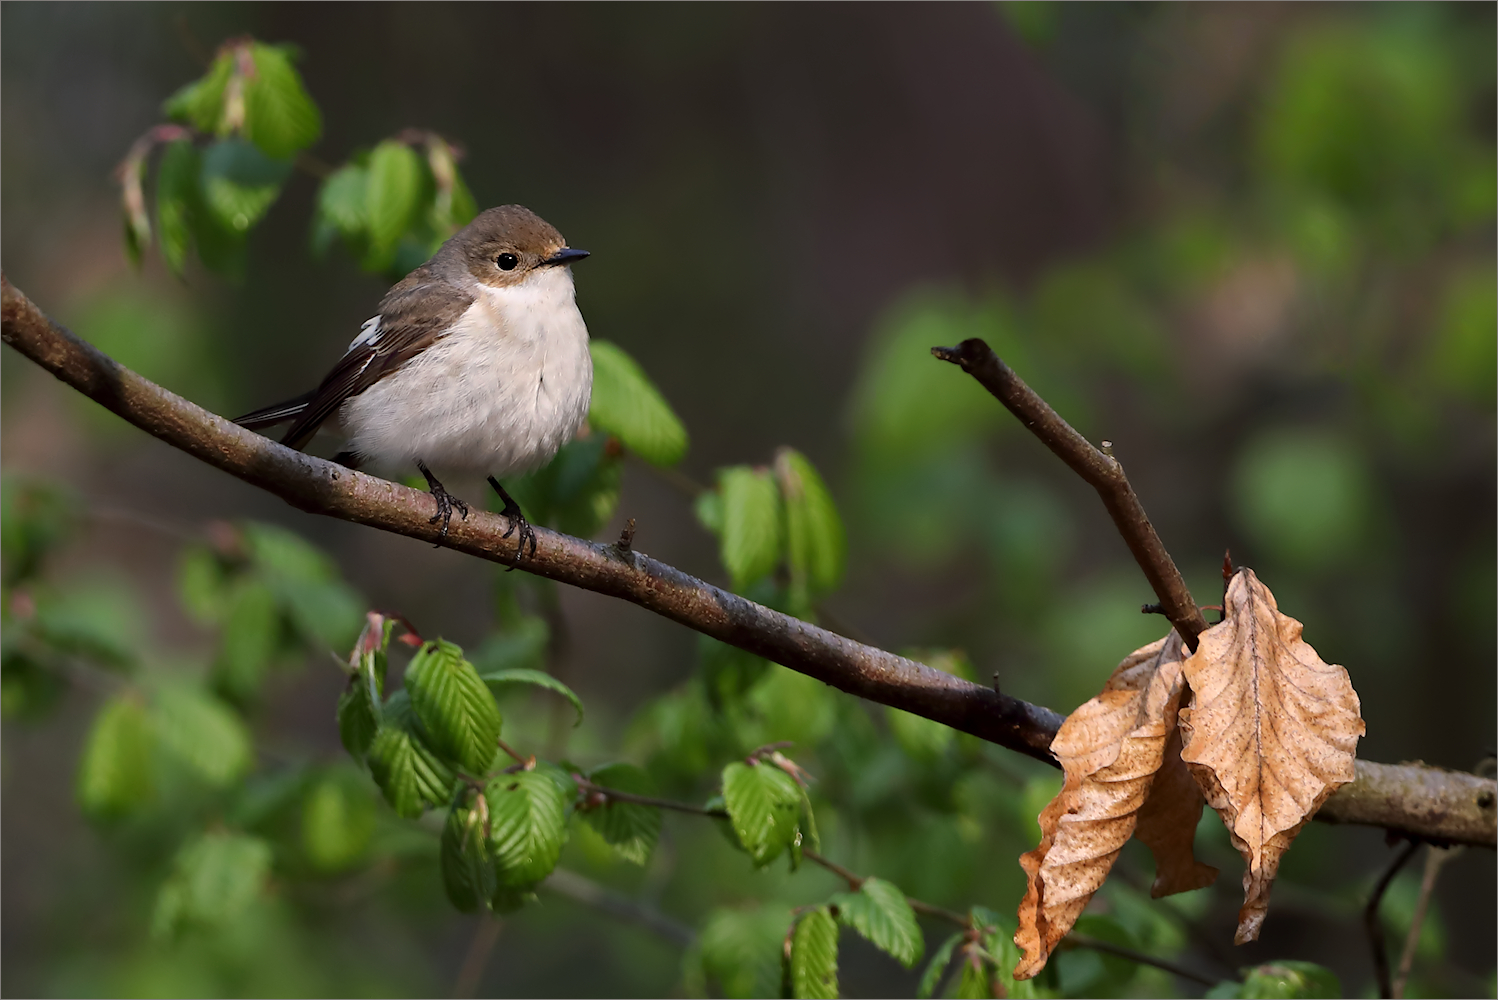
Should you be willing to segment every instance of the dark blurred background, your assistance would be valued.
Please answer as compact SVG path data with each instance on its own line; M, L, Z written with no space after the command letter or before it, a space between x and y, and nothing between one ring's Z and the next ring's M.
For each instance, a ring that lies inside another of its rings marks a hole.
M525 203L594 255L575 272L589 330L635 355L691 430L685 473L707 483L718 465L766 462L781 443L804 450L825 474L850 526L850 579L825 607L831 621L887 648L961 647L1008 692L1067 712L1097 689L1116 660L1160 631L1136 609L1152 596L1091 492L926 347L983 335L1082 432L1110 440L1201 603L1219 600L1222 551L1257 570L1325 658L1350 668L1368 725L1360 756L1470 769L1495 746L1494 5L1052 4L801 5L3 4L0 213L5 274L47 312L136 369L220 413L233 414L305 389L324 373L385 290L346 258L305 253L315 181L298 176L252 238L247 278L235 285L193 267L179 282L153 256L137 271L125 262L112 168L219 41L240 34L301 46L303 76L327 123L314 154L331 164L410 125L435 129L467 149L462 166L479 204ZM46 721L4 725L3 958L6 994L447 993L474 931L426 888L316 904L302 925L259 924L218 949L174 956L141 933L150 898L74 806L71 775L98 695L77 688ZM92 513L57 579L127 590L151 647L170 662L199 656L205 639L176 607L173 582L181 539L213 519L257 519L290 527L328 551L372 606L401 609L428 634L475 642L492 626L492 568L419 543L304 515L129 428L7 351L3 362L4 472L67 483ZM507 994L662 993L676 989L678 952L558 897L506 922L480 989ZM1227 965L1299 956L1332 966L1353 994L1372 988L1356 907L1391 854L1378 831L1310 826L1287 862L1263 943L1229 953ZM619 745L632 712L694 670L695 636L641 610L586 593L561 592L569 639L559 671L590 705L583 757ZM1423 974L1431 995L1493 995L1494 855L1472 851L1449 867L1438 892L1439 952ZM616 521L637 519L637 548L719 582L714 539L690 518L690 501L643 465L629 465ZM258 724L267 742L312 755L340 752L330 716L342 675L315 659L281 678ZM1023 829L964 840L970 862L939 902L1013 907ZM690 924L717 891L680 869L649 890ZM900 994L911 985L857 952L844 959L849 992ZM1225 943L1238 900L1230 854L1203 921ZM726 892L794 898L779 875L734 881ZM1411 908L1415 874L1395 886Z

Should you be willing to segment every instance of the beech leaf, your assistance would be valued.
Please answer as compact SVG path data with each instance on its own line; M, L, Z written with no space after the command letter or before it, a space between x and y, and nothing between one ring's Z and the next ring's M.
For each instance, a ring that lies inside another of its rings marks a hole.
M1182 757L1248 865L1244 877L1245 900L1234 941L1241 944L1258 938L1280 859L1302 827L1338 787L1353 780L1356 742L1366 731L1357 697L1345 667L1325 663L1302 637L1302 623L1279 612L1275 598L1250 569L1241 569L1231 579L1225 601L1226 619L1201 634L1197 650L1181 667L1192 692L1190 707L1181 709Z
M1013 972L1015 979L1029 979L1043 969L1055 945L1068 933L1094 893L1100 888L1127 839L1132 835L1163 760L1182 692L1182 648L1175 632L1138 650L1121 662L1098 696L1083 704L1064 722L1050 748L1066 774L1062 790L1039 816L1042 838L1037 848L1020 856L1028 881L1014 941L1025 953Z

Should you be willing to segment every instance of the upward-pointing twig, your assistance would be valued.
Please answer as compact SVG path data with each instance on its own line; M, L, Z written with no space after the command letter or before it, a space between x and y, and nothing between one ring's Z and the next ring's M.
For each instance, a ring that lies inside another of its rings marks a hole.
M1189 649L1195 650L1198 634L1208 627L1180 573L1152 525L1118 461L1107 451L1096 448L1071 426L996 355L982 339L971 338L954 347L933 347L932 355L960 366L1011 411L1026 427L1096 491L1160 601L1161 609Z

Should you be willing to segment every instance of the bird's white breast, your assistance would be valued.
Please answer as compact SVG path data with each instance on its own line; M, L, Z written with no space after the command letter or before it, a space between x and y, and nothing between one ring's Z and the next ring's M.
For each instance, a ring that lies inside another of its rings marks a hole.
M340 420L350 436L349 448L380 465L411 468L420 460L438 471L491 474L499 478L532 470L546 463L576 434L587 414L591 396L592 370L586 326L576 305L572 275L567 267L547 267L532 273L520 285L498 288L482 285L477 299L445 335L393 373L344 404ZM379 333L367 325L359 340Z

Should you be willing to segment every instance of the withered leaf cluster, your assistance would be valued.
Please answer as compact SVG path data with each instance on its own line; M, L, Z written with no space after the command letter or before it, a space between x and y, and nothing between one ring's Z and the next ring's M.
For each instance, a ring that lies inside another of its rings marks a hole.
M1040 814L1041 844L1019 858L1029 880L1014 941L1025 953L1013 973L1016 980L1036 976L1105 879L1131 835L1150 848L1156 863L1155 898L1211 885L1218 870L1195 860L1192 844L1204 803L1216 810L1245 861L1245 896L1235 941L1240 944L1258 938L1279 860L1301 828L1337 788L1353 779L1356 741L1365 732L1359 702L1345 667L1325 663L1302 637L1301 623L1280 613L1272 594L1249 569L1241 569L1231 578L1225 600L1225 620L1201 633L1196 651L1188 656L1176 632L1133 653L1119 665L1098 696L1081 705L1063 724L1050 748L1065 772L1063 789Z

